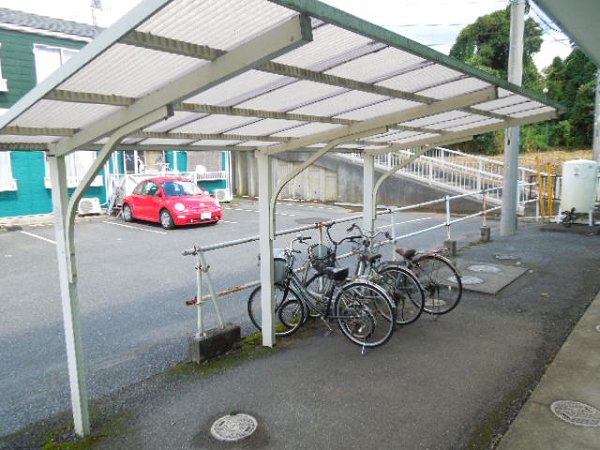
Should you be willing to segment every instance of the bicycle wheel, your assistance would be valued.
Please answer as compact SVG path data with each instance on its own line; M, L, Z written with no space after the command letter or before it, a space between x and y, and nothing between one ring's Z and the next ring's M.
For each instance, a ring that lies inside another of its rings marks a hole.
M414 262L413 271L417 276L423 288L425 295L425 300L424 311L431 314L437 315L446 314L455 308L458 304L462 295L462 284L460 276L452 263L445 258L439 255L431 254L433 255L423 255Z
M389 266L379 271L378 283L384 287L396 306L396 323L400 325L406 325L415 322L421 315L424 309L425 301L425 294L416 276L406 268L398 266Z
M395 324L395 307L384 289L373 283L362 281L355 281L347 284L342 287L334 299L334 311L341 331L351 342L364 347L376 347L382 345L389 340L393 333Z
M306 292L310 297L310 299L314 306L307 305L308 309L307 316L313 317L317 317L325 315L327 311L328 299L326 296L330 291L333 286L334 282L330 277L322 273L317 273L310 278L305 284Z
M273 317L275 332L275 336L286 336L291 334L298 330L304 321L304 306L297 294L291 287L286 288L279 284L274 284L274 290L275 304ZM249 316L252 323L258 330L262 331L261 285L249 295L247 306Z

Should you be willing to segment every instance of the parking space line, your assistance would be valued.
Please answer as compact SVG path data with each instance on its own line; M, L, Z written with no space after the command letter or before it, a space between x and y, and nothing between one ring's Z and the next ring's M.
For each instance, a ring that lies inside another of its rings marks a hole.
M45 238L41 236L29 232L23 231L21 231L19 232L28 236L36 238L49 243L56 245L56 242L50 239Z
M222 220L223 223L237 224L239 222L234 221Z
M225 209L237 211L249 212L254 213L259 213L259 211L257 210L246 209L240 208L223 208ZM280 213L276 212L275 215L286 216L291 217L295 217L295 215L294 214Z
M165 235L168 233L167 232L148 229L141 228L129 225L119 223L110 221L103 221L103 223L114 225L126 228L134 229L135 230L153 233L158 234Z

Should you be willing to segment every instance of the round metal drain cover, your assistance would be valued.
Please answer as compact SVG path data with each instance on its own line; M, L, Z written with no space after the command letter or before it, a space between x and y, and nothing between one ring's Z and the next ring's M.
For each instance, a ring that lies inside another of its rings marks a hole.
M468 269L474 272L487 273L496 273L501 272L501 269L495 266L491 265L486 265L481 264L477 265L472 265L468 267Z
M550 408L554 414L561 419L571 424L586 427L600 427L600 411L593 407L577 401L565 400L553 402Z
M478 277L466 275L468 276L465 276L461 277L461 281L463 285L481 284L484 283L484 280Z
M255 418L247 414L241 413L237 414L224 416L216 420L211 427L211 435L218 440L230 442L238 441L248 437L253 434L257 427L257 422Z
M600 332L600 325L597 325L596 327L596 331L599 332Z

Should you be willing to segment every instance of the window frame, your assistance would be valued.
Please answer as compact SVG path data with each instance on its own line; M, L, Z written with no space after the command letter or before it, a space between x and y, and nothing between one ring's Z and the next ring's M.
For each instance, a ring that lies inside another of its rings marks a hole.
M0 159L4 158L4 161L0 161L0 166L4 166L4 162L8 166L8 170L6 170L9 176L5 177L2 176L2 171L0 171L0 192L13 191L18 191L18 185L17 181L14 177L12 166L12 160L10 151L2 151L0 154Z

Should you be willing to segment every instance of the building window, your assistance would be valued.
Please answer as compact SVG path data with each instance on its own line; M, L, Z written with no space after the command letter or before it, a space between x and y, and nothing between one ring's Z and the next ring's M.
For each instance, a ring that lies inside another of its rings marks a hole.
M11 154L10 152L4 152L0 151L0 191L17 191L17 181L13 177L12 171Z
M7 80L3 78L2 73L1 63L2 55L2 51L1 42L0 44L0 92L7 92L8 90L8 85Z
M34 50L36 77L38 84L54 72L73 56L79 50L35 44Z
M67 176L67 188L73 188L77 187L96 158L96 153L89 151L78 151L70 154L65 157L65 161ZM91 186L103 186L103 177L99 175L92 180ZM46 171L45 184L47 188L51 188L51 184L49 174L49 169L46 161Z

